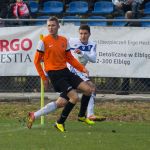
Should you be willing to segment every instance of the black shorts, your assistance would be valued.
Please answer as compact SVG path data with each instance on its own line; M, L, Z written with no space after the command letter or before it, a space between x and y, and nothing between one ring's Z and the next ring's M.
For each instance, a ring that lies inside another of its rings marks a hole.
M61 97L65 99L68 101L69 101L69 97L67 96L67 92L62 92L61 94L60 92L60 97ZM91 79L87 80L87 81L91 81L89 80Z
M50 78L52 84L56 92L64 93L68 93L69 91L73 89L77 89L78 86L83 80L78 76L73 73L70 72L68 68L64 68L66 69L58 70L48 71L47 73L49 78Z
M67 96L67 92L62 92L61 94L60 92L60 97L61 97L67 100L68 101L69 101L69 97Z

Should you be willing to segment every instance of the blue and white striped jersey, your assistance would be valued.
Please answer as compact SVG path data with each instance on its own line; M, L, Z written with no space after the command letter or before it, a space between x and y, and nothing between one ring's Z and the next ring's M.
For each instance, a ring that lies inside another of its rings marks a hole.
M69 41L70 49L72 53L73 56L81 63L85 66L88 62L90 62L95 63L96 61L96 43L92 42L93 41L89 41L87 42L89 43L85 44L80 41L80 39L76 38L70 38ZM67 64L67 65L71 72L72 72L78 75L79 76L85 81L89 80L84 74L78 71L69 64ZM74 50L77 49L81 50L81 54L78 54L74 53Z
M93 41L89 41L87 42L89 43L85 44L80 41L80 39L76 38L73 38L69 39L69 41L70 49L74 57L78 59L80 63L81 62L84 66L85 65L89 62L91 62L95 63L96 61L96 43L92 42ZM81 50L82 53L80 54L76 54L75 55L74 50L77 49Z

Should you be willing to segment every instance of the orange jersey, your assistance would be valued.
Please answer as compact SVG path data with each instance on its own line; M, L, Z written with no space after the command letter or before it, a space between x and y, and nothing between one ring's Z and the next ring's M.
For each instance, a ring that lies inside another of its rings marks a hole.
M61 36L56 37L58 38L54 38L50 35L47 35L39 42L35 56L34 61L34 63L38 72L40 76L43 80L46 80L46 77L40 63L42 59L44 62L44 70L47 72L51 70L61 70L65 68L67 68L66 62L70 63L73 66L78 70L82 72L83 72L84 68L84 66L79 63L72 55L69 49L68 43L66 38Z

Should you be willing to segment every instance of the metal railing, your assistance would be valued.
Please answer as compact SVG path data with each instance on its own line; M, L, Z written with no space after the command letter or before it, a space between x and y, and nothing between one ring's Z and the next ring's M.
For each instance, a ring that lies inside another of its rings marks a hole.
M87 22L91 21L92 22L96 21L97 22L105 22L103 21L110 22L150 22L150 19L59 19L60 22L75 22L73 21ZM30 22L43 21L47 21L47 19L32 19L34 18L30 19L13 19L9 18L3 19L5 18L0 18L0 21L26 21Z

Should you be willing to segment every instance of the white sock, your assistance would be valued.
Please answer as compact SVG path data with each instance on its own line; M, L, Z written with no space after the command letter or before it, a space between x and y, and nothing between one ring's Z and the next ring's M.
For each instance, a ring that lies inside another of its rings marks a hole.
M95 93L93 93L90 98L87 109L87 117L88 117L92 115L94 115L94 103L95 97Z
M55 102L51 102L49 103L39 110L35 112L34 113L35 119L43 115L45 115L56 110L57 108L56 103Z

